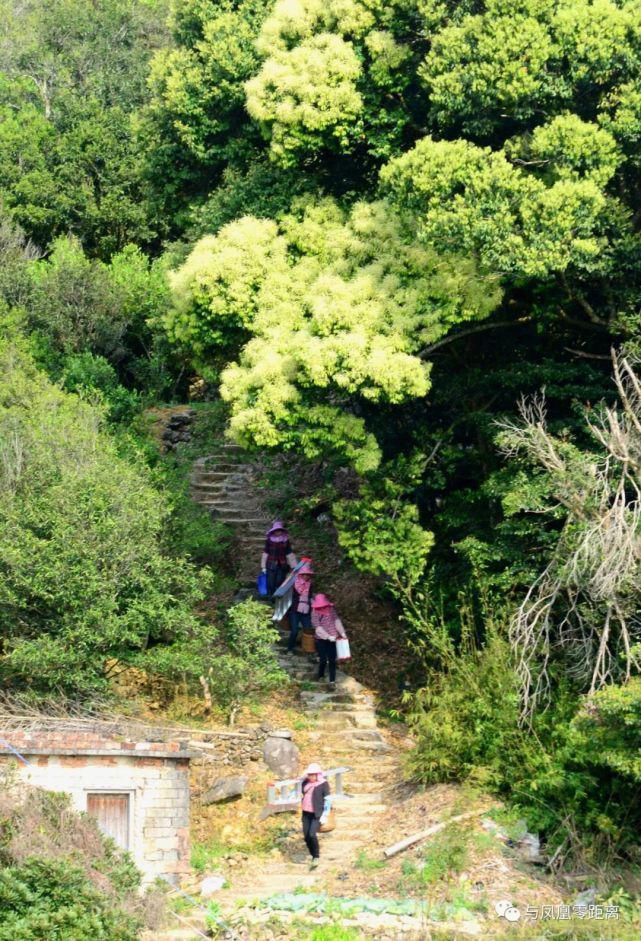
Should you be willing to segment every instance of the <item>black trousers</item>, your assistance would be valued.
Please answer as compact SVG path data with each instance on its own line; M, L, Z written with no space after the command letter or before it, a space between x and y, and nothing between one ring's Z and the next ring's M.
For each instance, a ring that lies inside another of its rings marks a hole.
M288 645L288 650L293 651L296 645L298 634L301 628L311 628L311 613L299 613L293 606L289 613L290 625L290 633Z
M289 570L289 565L280 565L272 563L267 563L267 579L268 595L271 599L275 590L284 582Z
M307 811L302 811L302 826L304 839L312 858L319 859L319 841L317 835L319 831L320 821L314 814Z
M329 663L329 681L334 682L336 678L336 642L317 638L316 643L319 656L319 669L318 678L320 679L324 677L327 663Z

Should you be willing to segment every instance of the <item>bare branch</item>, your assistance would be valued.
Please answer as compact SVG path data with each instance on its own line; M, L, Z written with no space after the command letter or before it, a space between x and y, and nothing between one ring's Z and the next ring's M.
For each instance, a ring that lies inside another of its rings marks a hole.
M536 710L545 707L550 691L550 665L553 657L562 656L568 672L585 691L593 693L608 683L629 679L632 669L638 667L632 650L641 640L641 622L635 614L641 607L641 382L631 362L620 353L613 353L613 370L620 406L603 408L585 419L603 454L598 458L561 443L547 428L544 396L540 395L519 403L520 421L500 423L505 454L522 454L550 474L551 491L567 514L552 558L530 588L513 619L510 635L522 691L522 721L529 722Z

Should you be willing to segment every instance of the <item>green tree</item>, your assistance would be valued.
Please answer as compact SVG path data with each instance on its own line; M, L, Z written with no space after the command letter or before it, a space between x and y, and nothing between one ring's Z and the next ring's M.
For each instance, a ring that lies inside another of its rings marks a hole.
M168 513L161 493L153 487L150 474L139 458L120 456L115 442L102 430L102 414L97 408L53 386L12 343L3 340L0 391L0 471L2 478L0 505L0 631L3 637L0 670L3 682L43 690L63 690L84 695L105 684L105 661L115 659L144 661L144 652L158 644L188 645L206 629L191 612L205 590L206 572L200 574L184 557L167 554L162 541Z
M131 386L160 396L172 388L180 367L172 357L161 322L170 300L164 260L152 261L135 246L129 244L108 263L89 257L76 238L61 237L55 240L46 259L14 258L14 267L20 263L16 290L4 292L7 299L19 302L23 315L24 329L29 332L31 345L38 360L55 380L64 376L68 388L92 387L119 399L127 412L126 399L133 405ZM103 369L100 378L96 357L113 373L114 384ZM119 391L118 383L128 387Z
M232 407L230 427L240 441L299 450L308 457L337 453L364 471L376 467L381 455L374 436L358 413L357 403L399 402L428 393L430 365L421 358L423 348L446 332L450 325L487 316L501 297L494 279L479 277L472 263L417 246L411 224L393 213L387 203L358 203L348 212L333 200L304 201L279 223L247 217L224 227L217 236L201 239L183 266L171 276L175 305L166 322L174 340L189 347L202 367L222 349L228 355L247 338L237 363L226 369L220 390Z
M121 908L114 909L112 900L91 884L82 869L61 861L31 859L18 866L5 867L0 874L0 940L5 941L43 941L54 936L63 941L137 941L140 925Z
M226 713L230 725L234 724L237 713L243 706L255 702L267 693L281 685L285 676L278 664L274 646L279 636L275 626L268 622L268 613L261 603L253 601L245 601L230 608L220 629L219 641L214 660L203 673L202 682L207 695Z
M4 38L2 70L0 74L0 196L30 237L43 248L56 236L72 231L90 252L106 258L130 241L149 241L156 230L155 221L149 219L142 169L142 154L135 113L147 96L146 74L151 52L166 40L163 26L165 5L161 0L140 0L132 5L122 0L109 0L96 9L78 0L57 0L51 3L34 0L24 4L5 0L0 5L0 21Z
M260 137L249 121L245 108L244 83L257 68L258 56L254 43L268 7L268 0L225 0L221 4L208 0L178 0L173 7L171 21L173 46L158 51L152 62L150 78L151 99L143 114L141 133L146 142L147 164L146 174L154 191L158 211L172 214L170 224L173 232L185 224L187 204L204 196L213 189L226 164L242 164L253 156L260 145Z
M305 0L293 7L285 0L279 0L265 21L257 45L265 59L259 72L247 84L247 108L266 133L272 154L284 166L305 158L317 160L327 153L359 153L376 162L396 152L411 129L415 111L419 112L416 69L422 44L415 4L352 1L344 2Z
M144 927L154 927L145 894L140 893L141 876L129 855L101 833L93 817L79 814L72 809L69 795L18 785L10 771L3 779L3 792L0 804L0 830L2 837L0 848L0 939L6 941L46 941L54 937L67 941L135 941Z

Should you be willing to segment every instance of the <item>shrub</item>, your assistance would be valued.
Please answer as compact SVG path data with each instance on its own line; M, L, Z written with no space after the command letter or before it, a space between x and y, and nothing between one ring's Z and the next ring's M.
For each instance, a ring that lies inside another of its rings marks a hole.
M207 580L183 556L170 555L162 539L169 511L148 470L135 454L122 457L114 439L103 430L103 411L53 386L20 349L0 339L0 612L3 647L0 670L3 681L44 691L59 690L83 696L105 685L104 662L139 658L156 645L189 643L203 628L191 611L203 596Z
M206 674L212 697L224 710L231 725L240 707L250 703L282 683L285 675L278 665L274 645L279 635L269 620L269 610L259 602L248 600L230 608L220 636L221 646L213 664Z
M0 872L0 941L49 941L54 937L62 941L137 941L140 924L121 909L114 908L111 898L100 893L80 868L60 860L46 860L32 858L17 866L8 867Z
M73 811L68 795L23 787L18 792L9 779L4 779L0 798L0 941L99 941L137 941L143 926L156 927L160 919L161 909L157 889L143 896L139 894L141 878L130 857L101 833L94 819Z
M113 422L131 422L141 408L141 398L135 391L127 389L120 384L115 368L103 357L86 351L68 356L64 362L62 377L63 387L68 391L92 396L105 404L109 419Z
M518 727L518 694L516 677L511 667L509 645L495 632L489 634L482 649L474 647L453 657L445 671L430 673L427 685L411 697L408 720L417 738L417 744L409 758L409 769L416 779L427 784L444 781L461 780L471 777L500 789L505 779L508 768L512 768L515 754L522 755L528 744Z

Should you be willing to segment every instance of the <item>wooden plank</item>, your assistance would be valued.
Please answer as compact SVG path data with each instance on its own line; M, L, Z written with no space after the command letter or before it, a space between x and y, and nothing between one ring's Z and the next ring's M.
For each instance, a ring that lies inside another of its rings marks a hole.
M130 796L126 793L88 793L87 798L87 812L95 818L102 832L113 839L117 845L123 849L129 849L129 806Z
M451 824L463 821L487 812L487 808L470 812L458 815L448 819L427 829L416 833L389 847L384 850L384 857L389 858L417 843L439 832Z

